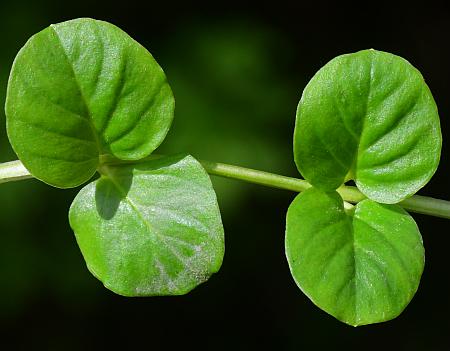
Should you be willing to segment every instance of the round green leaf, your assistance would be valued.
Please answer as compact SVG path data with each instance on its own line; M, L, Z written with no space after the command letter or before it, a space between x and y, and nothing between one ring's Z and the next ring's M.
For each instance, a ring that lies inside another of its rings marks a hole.
M434 173L439 163L441 144L441 136L438 112L431 93L419 71L403 58L388 53L372 50L366 50L355 53L339 56L321 68L308 84L304 91L298 107L294 137L294 153L297 166L302 175L313 185L324 190L335 190L346 180L354 179L359 189L370 199L384 203L396 203L413 194L427 183Z
M185 294L207 279L221 267L224 251L224 234L215 194L208 175L197 161L190 156L160 158L144 164L104 168L102 177L84 187L76 197L70 209L69 215L70 223L89 269L107 288L121 295L132 296L175 295Z
M14 62L9 80L6 103L7 131L13 148L28 170L37 178L47 183L61 188L74 187L87 181L94 173L99 163L99 155L108 154L124 160L137 160L149 155L163 140L173 119L174 99L164 73L148 51L120 29L109 23L90 19L76 19L51 26L31 37L18 54Z
M292 275L298 286L317 306L343 322L355 326L380 322L392 319L399 315L410 301L417 290L424 265L424 250L420 233L412 217L397 205L387 205L365 200L357 205L352 215L346 214L343 207L343 202L337 192L324 193L314 187L297 196L290 206L287 214L286 235L286 253Z

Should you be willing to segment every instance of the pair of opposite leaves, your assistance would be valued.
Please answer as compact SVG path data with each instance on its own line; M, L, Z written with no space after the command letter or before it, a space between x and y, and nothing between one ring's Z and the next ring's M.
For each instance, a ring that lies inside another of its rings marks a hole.
M125 33L109 23L88 19L78 19L51 26L32 37L20 51L13 65L8 87L6 108L8 136L15 151L24 164L35 177L51 185L62 188L74 187L86 182L99 170L100 178L86 185L75 198L69 213L70 222L90 271L111 290L126 296L173 295L186 293L219 270L224 252L224 234L216 198L208 176L199 163L191 156L160 157L142 162L164 139L173 118L174 100L164 73L149 53ZM306 87L299 105L294 141L294 155L299 170L314 187L298 196L287 211L286 252L293 277L301 288L319 307L348 324L357 325L377 322L393 318L401 312L416 291L423 268L424 256L420 234L413 219L399 207L373 202L395 203L413 194L431 178L439 162L441 139L437 110L431 94L418 71L400 57L372 50L337 57L321 69ZM372 200L363 200L351 214L344 211L342 199L334 190L348 179L354 179L360 190Z

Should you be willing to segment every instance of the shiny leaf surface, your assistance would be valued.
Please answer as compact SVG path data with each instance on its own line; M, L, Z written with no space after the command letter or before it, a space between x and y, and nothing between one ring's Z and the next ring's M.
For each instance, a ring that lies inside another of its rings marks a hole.
M105 154L126 160L138 160L150 154L163 140L173 119L174 101L171 90L161 69L149 52L120 29L106 22L83 18L52 25L32 37L19 52L14 62L9 80L6 107L8 136L15 151L24 164L35 177L47 183L61 188L74 187L87 181L94 173L99 163L99 156Z
M344 211L342 198L335 192L325 193L312 187L295 198L287 213L286 238L286 254L293 277L300 289L319 307L343 322L354 326L375 323L389 320L398 316L410 301L417 290L424 265L424 250L420 233L412 217L397 205L379 204L370 200L364 200L357 205L351 215Z
M419 71L403 58L388 53L372 50L365 50L356 53L339 56L332 60L316 73L305 89L298 107L294 139L294 154L298 169L307 180L315 186L324 190L336 190L345 180L354 179L358 187L365 195L373 200L384 203L396 203L415 193L428 182L438 166L441 147L441 134L437 108L430 91Z
M161 158L134 166L107 167L102 170L103 176L83 188L74 200L69 213L70 223L89 269L109 289L119 294L129 296L177 295L186 293L207 279L220 268L224 252L224 236L217 200L208 175L197 161L190 156Z

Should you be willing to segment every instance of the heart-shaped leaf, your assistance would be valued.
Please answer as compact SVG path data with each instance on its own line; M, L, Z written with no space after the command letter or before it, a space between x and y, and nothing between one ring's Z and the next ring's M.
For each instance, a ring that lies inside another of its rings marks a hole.
M224 252L224 234L215 194L208 175L197 161L190 156L161 158L141 164L116 167L102 167L102 177L84 187L76 197L70 209L69 218L77 240L90 271L109 289L119 294L129 296L177 295L186 293L207 279L220 268Z
M293 277L300 289L319 307L343 322L355 326L385 321L397 317L410 301L417 290L424 265L424 250L420 233L412 217L397 205L379 204L370 200L364 200L357 205L352 214L344 212L343 201L337 192L325 193L315 188L311 188L295 198L287 213L286 236L286 254Z
M99 163L99 156L106 154L125 160L137 160L149 155L163 140L173 119L174 99L164 73L149 52L120 29L109 23L90 19L77 19L50 26L33 36L18 53L13 65L8 86L6 106L8 136L15 151L28 170L37 178L51 185L63 188L78 186L88 180L94 173Z
M399 57L388 53L372 50L366 50L352 54L342 55L332 60L316 73L305 89L298 107L294 139L294 153L297 166L302 175L313 185L324 190L335 190L346 180L354 179L359 189L370 199L384 203L396 203L415 193L428 182L438 166L441 147L441 137L439 119L437 108L430 91L419 72L407 61Z

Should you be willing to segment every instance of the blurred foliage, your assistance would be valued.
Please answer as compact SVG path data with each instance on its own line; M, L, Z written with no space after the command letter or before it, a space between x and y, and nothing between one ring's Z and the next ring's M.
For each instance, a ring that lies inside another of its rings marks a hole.
M279 55L279 49L285 41L282 35L252 23L237 22L231 24L217 23L203 23L204 28L195 26L173 36L165 44L162 60L176 99L176 118L167 139L157 152L165 153L188 152L200 159L236 164L276 172L295 174L291 148L291 142L296 106L299 94L286 83L285 73L281 67L286 66L286 55ZM214 179L222 209L229 211L239 206L239 197L245 196L246 187L238 182L220 179ZM182 64L178 61L182 52Z

